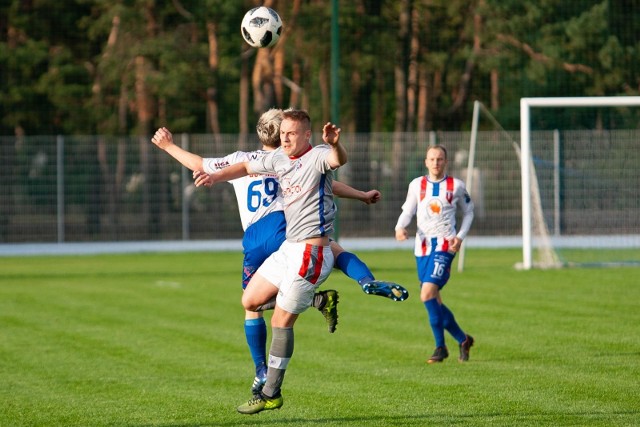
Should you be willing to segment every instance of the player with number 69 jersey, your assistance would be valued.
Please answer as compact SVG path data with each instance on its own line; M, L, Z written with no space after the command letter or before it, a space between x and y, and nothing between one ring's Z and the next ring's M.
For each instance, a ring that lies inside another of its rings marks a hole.
M280 211L284 209L280 192L280 188L276 175L252 175L228 181L233 185L243 229L245 231L253 224L273 212ZM214 173L233 164L260 159L270 152L262 149L250 152L238 151L220 158L203 158L203 171L208 174Z
M284 212L284 204L279 183L274 175L250 175L230 181L234 188L244 233L242 242L243 248L242 288L245 289L254 273L271 254L277 251L286 238L286 222ZM271 109L261 115L257 128L258 136L263 148L253 151L238 151L219 158L203 158L174 145L172 133L166 128L159 128L152 139L154 144L169 154L194 173L194 178L204 174L208 175L232 165L249 161L261 159L280 146L280 124L282 120L282 110ZM378 281L365 263L354 254L346 251L335 242L330 244L336 261L336 267L342 270L345 274L359 283L365 293L387 297L395 301L404 301L408 296L407 291L401 286L391 282ZM256 369L252 392L259 392L266 381L266 344L267 332L262 311L250 311L246 310L244 326L246 338ZM327 321L330 333L335 330L337 323L337 291L321 291L314 300L314 306L320 310ZM356 199L368 204L376 203L381 196L378 190L360 191L341 183L333 181L333 190L339 196ZM274 307L275 297L272 305L265 304L262 310Z

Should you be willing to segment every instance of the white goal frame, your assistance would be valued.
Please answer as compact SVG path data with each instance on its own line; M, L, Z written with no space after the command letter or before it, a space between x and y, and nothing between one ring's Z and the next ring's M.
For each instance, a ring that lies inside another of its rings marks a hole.
M523 269L528 270L532 268L532 210L530 193L531 183L530 167L532 159L531 146L530 112L531 108L584 107L608 107L631 106L640 106L640 96L605 96L601 97L555 97L521 98L520 103L521 147L521 173L522 195L522 221Z

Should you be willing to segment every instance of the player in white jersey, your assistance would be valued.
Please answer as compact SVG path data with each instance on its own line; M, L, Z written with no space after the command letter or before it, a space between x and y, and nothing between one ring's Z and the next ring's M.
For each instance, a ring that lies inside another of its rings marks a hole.
M429 174L414 179L409 185L407 197L395 227L396 240L402 241L408 239L407 227L415 215L417 219L417 229L415 241L415 253L418 275L421 285L421 300L426 308L435 340L436 348L428 363L442 362L449 355L443 332L447 330L458 342L460 351L459 361L464 362L469 359L469 351L474 342L473 337L464 333L457 323L453 314L443 303L440 291L448 281L452 262L471 226L473 219L473 203L462 181L446 175L447 157L446 149L441 146L432 146L427 150L425 162ZM458 209L462 211L462 222L456 231L456 213Z
M293 327L299 315L311 305L315 291L326 279L333 268L334 258L330 248L329 236L332 232L336 208L333 199L332 183L334 170L347 162L347 152L340 143L340 129L328 122L323 128L323 145L311 146L311 126L308 114L301 110L285 110L280 129L281 147L261 159L230 166L221 171L196 180L196 185L210 185L255 173L264 174L276 173L282 188L287 225L286 240L277 252L270 256L253 276L243 295L242 301L245 309L252 310L277 292L276 305L271 319L272 341L269 353L267 380L262 391L244 404L238 407L239 413L250 414L281 407L283 403L281 386L294 349Z
M278 182L273 174L248 176L230 181L234 187L243 228L245 232L243 239L243 250L244 256L242 282L244 289L255 271L269 255L277 250L285 239L285 226L284 208ZM272 109L263 114L259 120L257 128L259 138L263 145L262 149L250 152L236 152L220 158L201 158L174 145L171 133L165 128L158 129L152 141L194 172L194 176L199 176L198 171L213 173L230 165L245 161L259 159L280 145L279 125L282 119L282 110ZM336 259L336 267L359 283L365 293L387 297L396 301L402 301L408 297L406 289L394 283L375 280L374 276L368 267L355 254L345 251L335 242L331 242L331 248ZM247 310L245 316L245 334L256 369L256 376L251 390L258 393L266 380L266 327L261 310L275 307L275 293L273 299L260 306L260 311ZM319 309L328 321L330 333L334 331L337 323L337 291L322 291L315 296L313 306ZM343 197L356 199L368 204L375 203L380 199L380 193L376 190L364 192L334 181L334 191Z

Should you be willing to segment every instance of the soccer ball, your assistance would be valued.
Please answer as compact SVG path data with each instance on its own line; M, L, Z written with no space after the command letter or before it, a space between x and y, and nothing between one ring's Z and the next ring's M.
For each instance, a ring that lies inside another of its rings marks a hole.
M247 12L242 20L241 29L242 36L247 43L253 47L258 48L269 47L276 44L280 36L282 29L282 22L277 12L270 8L262 6L251 9Z

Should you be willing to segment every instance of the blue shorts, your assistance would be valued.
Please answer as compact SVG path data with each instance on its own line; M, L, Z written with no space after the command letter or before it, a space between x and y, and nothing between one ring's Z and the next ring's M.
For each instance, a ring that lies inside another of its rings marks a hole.
M255 272L270 255L278 250L286 238L286 223L283 211L277 211L269 214L247 228L242 241L244 258L243 261L242 286L244 290Z
M420 283L432 283L436 285L441 289L449 281L451 267L455 254L439 251L441 252L433 252L427 256L417 256L416 258L417 270Z

